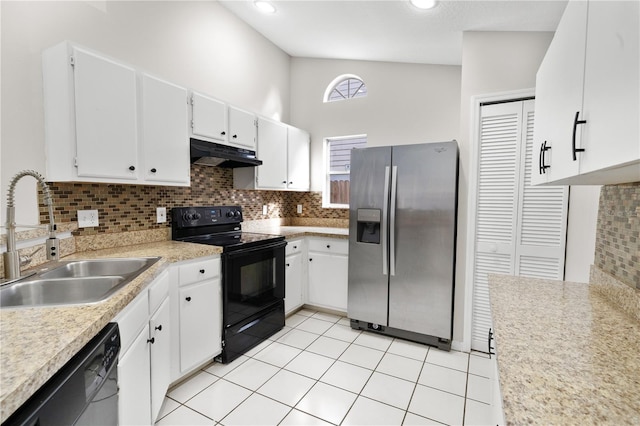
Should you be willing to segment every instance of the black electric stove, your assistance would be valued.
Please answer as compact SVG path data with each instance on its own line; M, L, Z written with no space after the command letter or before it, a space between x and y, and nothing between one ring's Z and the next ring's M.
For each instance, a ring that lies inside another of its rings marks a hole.
M242 232L241 225L243 218L241 206L208 206L206 207L180 207L172 209L172 239L177 241L213 245L222 247L223 331L222 354L218 359L226 364L263 341L281 329L284 325L285 265L285 236Z

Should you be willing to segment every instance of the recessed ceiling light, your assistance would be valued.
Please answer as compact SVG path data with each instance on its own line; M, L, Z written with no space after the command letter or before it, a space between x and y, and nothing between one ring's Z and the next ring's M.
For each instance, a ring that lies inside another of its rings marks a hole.
M430 9L434 8L437 4L437 0L410 0L411 4L420 9Z
M271 14L276 12L276 8L270 3L266 1L260 0L256 0L258 1L254 1L254 5L260 10L265 13Z

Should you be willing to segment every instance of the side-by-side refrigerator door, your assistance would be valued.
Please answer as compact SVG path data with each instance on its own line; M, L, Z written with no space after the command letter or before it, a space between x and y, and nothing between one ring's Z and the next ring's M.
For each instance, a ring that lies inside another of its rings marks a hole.
M350 183L348 296L348 318L381 325L387 326L388 294L388 226L389 193L391 170L391 147L374 147L373 148L355 149L351 151Z
M434 336L448 340L452 339L452 318L453 308L457 182L457 142L397 146L393 148L392 183L390 209L390 267L389 296L389 327Z

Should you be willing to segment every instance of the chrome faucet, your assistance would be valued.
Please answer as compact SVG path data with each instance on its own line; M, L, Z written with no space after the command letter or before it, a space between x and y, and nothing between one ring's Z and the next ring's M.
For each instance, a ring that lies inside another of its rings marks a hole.
M45 181L44 177L37 172L32 170L25 170L18 173L11 179L8 190L7 201L7 212L6 219L7 239L6 252L3 254L5 279L15 279L20 277L20 267L29 262L23 263L16 248L15 229L16 231L14 199L15 186L20 179L25 176L33 176L39 183L43 193L44 204L48 206L49 218L49 237L46 242L46 256L48 260L59 260L59 241L55 235L56 227L54 222L53 209L53 204L49 188Z

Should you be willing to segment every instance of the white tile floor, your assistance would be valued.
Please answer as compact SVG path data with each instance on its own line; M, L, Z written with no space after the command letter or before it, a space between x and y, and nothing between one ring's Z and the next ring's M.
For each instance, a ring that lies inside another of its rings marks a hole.
M445 352L423 345L350 329L348 318L303 309L288 318L284 329L230 364L212 363L184 382L171 389L166 397L157 425L430 425L434 424L469 425L491 424L491 400L493 381L493 360L480 353Z

